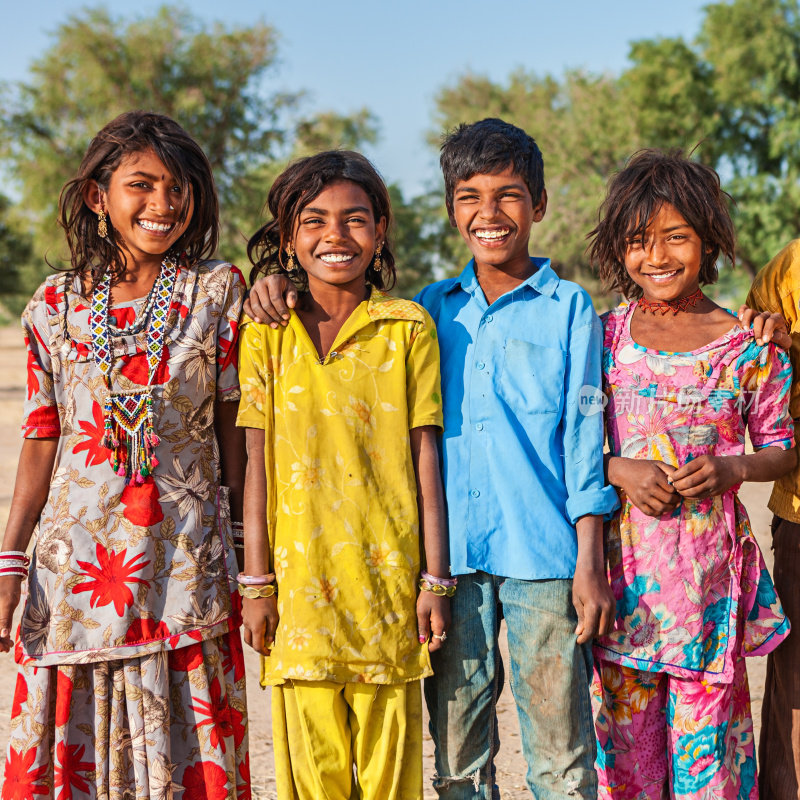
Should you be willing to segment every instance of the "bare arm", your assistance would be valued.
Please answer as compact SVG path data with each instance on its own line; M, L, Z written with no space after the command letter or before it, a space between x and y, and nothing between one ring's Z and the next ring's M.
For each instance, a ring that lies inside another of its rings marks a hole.
M255 576L270 574L270 557L267 516L267 484L264 454L265 432L261 429L247 428L246 432L247 462L244 489L244 526L245 530L244 573ZM267 598L243 599L244 641L262 655L268 655L278 626L277 596Z
M214 408L214 426L220 454L221 481L230 490L231 519L237 521L242 521L246 455L244 429L237 427L235 423L238 410L238 403L216 401ZM238 548L236 553L239 569L243 569L243 556Z
M411 429L410 434L412 456L417 482L419 515L423 538L426 568L434 577L449 577L449 558L446 531L444 503L437 444L437 428L433 426L424 426ZM450 622L449 599L426 591L420 591L417 604L418 630L421 641L430 638L429 650L434 651L442 647L442 639L431 637L431 633L440 636L445 633Z
M601 516L587 515L578 519L576 526L578 551L575 574L573 582L573 601L578 617L576 631L578 644L583 644L598 635L609 633L612 629L615 617L615 601L606 577L603 547L603 526Z
M734 456L717 456L703 455L689 462L673 473L671 477L674 488L684 497L698 499L722 494L733 486L746 481L762 482L775 480L790 471L797 464L797 450L793 448L787 450L767 446L754 453Z
M59 440L55 438L30 439L24 440L19 460L13 496L2 545L3 550L26 551L33 532L47 499ZM11 634L12 617L20 598L21 578L14 576L0 577L0 651L7 652L13 645Z

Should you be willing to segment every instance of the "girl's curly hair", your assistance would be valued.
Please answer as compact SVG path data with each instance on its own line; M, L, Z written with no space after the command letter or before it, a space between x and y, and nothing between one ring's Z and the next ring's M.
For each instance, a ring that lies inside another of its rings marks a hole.
M722 190L718 174L711 168L688 158L679 150L644 149L634 154L623 170L616 174L609 183L606 197L600 209L600 223L588 234L590 259L607 288L632 300L640 297L643 291L630 277L625 267L625 256L629 242L639 240L645 245L646 230L664 203L672 204L701 238L703 253L699 278L701 284L714 283L718 277L717 262L721 252L735 264L735 230L729 211L730 196Z

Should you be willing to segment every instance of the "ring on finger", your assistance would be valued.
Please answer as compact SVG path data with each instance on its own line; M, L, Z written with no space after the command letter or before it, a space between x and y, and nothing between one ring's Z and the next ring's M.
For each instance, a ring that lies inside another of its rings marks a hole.
M447 635L446 631L442 631L441 635L434 634L433 633L432 638L437 639L443 642L447 639Z

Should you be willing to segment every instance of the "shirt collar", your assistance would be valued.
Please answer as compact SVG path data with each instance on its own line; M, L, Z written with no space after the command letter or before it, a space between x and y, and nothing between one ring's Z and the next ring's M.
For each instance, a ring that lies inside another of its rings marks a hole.
M535 272L512 291L516 291L528 287L543 295L553 296L560 281L558 276L550 265L550 259L539 257L531 257L531 262L536 268ZM460 275L449 288L448 291L459 289L471 294L480 288L474 269L474 258L466 266Z
M420 307L414 302L389 295L372 286L366 310L369 317L374 320L387 319L396 319L423 322L425 318Z

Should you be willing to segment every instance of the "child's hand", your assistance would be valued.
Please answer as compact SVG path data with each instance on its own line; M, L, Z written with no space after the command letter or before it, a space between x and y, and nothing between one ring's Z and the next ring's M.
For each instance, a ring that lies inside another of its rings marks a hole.
M789 350L792 342L787 321L780 313L759 312L742 304L737 315L743 328L753 328L754 335L758 344L765 344L771 341L779 347L785 350Z
M609 633L613 630L615 618L615 599L604 571L577 566L573 580L573 603L578 616L578 624L575 630L578 644L582 644L597 636Z
M0 576L0 652L7 652L13 647L12 624L13 615L20 599L22 578L12 575Z
M609 460L608 472L610 484L621 487L632 504L649 516L658 517L672 512L681 501L681 496L669 481L669 477L674 473L675 468L663 462L647 460L614 457Z
M298 293L294 284L283 274L272 274L261 278L255 282L244 302L244 313L260 323L268 323L273 329L277 329L278 324L286 326L290 317L289 310L295 307L298 297Z
M450 611L449 598L437 595L429 591L420 591L417 602L418 635L421 644L430 638L429 645L429 651L434 652L443 646L450 623Z
M264 656L268 655L273 644L279 619L277 607L277 595L266 598L259 598L253 599L243 598L243 604L242 611L245 643Z
M702 499L722 494L732 487L746 479L739 468L740 462L737 456L719 456L701 455L685 464L671 474L672 485L683 497L695 499Z

